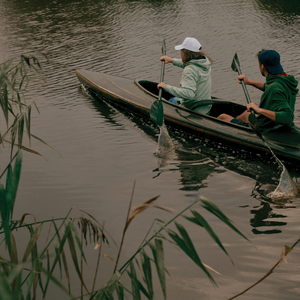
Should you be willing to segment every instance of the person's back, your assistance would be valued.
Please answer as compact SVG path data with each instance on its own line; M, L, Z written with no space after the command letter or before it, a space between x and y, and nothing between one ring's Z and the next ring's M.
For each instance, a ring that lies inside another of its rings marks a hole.
M176 87L168 85L166 91L181 98L181 104L188 108L192 109L193 107L198 101L211 99L211 63L207 57L204 56L200 58L188 61L183 71L180 83L180 87ZM173 65L181 67L183 66L182 59L173 59Z
M258 123L261 128L271 128L279 124L290 126L293 126L294 113L297 90L298 81L293 76L289 76L285 74L287 76L277 75L270 75L266 78L266 82L264 86L265 90L261 98L260 107L263 108L274 111L276 116L276 120L275 122L264 116L260 114L257 118L259 123Z

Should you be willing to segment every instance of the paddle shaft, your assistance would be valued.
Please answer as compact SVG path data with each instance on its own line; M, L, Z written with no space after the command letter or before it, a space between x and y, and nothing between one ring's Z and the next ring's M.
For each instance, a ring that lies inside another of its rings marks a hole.
M163 82L164 80L165 63L165 62L163 59L162 64L161 71L160 82ZM166 46L165 39L163 40L162 49L162 55L166 55ZM160 102L162 95L162 90L164 89L160 88L159 89L159 94L158 99Z
M160 78L160 82L163 82L164 80L164 74L165 66L165 62L163 59L162 63L161 72ZM158 101L161 101L162 94L162 90L163 90L160 86L159 90Z
M239 61L237 54L238 53L235 53L231 67L232 67L232 70L238 72L239 75L243 75L242 74ZM250 97L247 89L244 80L241 80L242 85L247 102L249 105L251 102ZM255 118L255 123L257 126L257 121L255 113L255 112L251 107L250 112L253 116L251 117ZM263 139L261 133L260 133L258 128L252 128L257 132L259 136ZM251 125L252 125L251 121L250 124ZM257 127L256 125L255 127Z
M241 80L242 85L246 98L248 104L251 103L249 94L245 83L244 80ZM239 75L243 75L242 74L239 63L237 56L237 55L236 53L234 58L235 62L235 66L237 71ZM252 109L251 111L254 113Z
M257 119L255 113L255 112L251 107L250 112L251 113L248 118L249 122L249 123L252 128L256 133L262 140L265 144L265 142L264 138L263 138L258 126ZM239 59L238 58L237 53L235 53L232 64L231 66L233 71L238 72L239 75L243 74L242 73L240 67ZM246 99L248 104L251 103L249 94L245 84L244 80L241 80L242 85Z

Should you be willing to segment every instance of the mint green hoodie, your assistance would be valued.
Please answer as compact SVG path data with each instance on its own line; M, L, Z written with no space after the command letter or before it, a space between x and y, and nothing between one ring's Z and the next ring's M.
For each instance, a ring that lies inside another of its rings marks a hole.
M269 110L274 111L276 115L276 120L275 122L266 117L262 115L258 115L258 124L262 129L269 128L273 127L278 124L293 126L294 115L296 96L298 92L297 86L299 82L292 76L270 75L266 77L266 82L264 86L264 92L261 98L259 107Z
M173 59L173 65L179 67L184 68L181 79L180 83L180 87L176 87L169 85L166 86L165 90L176 97L181 98L181 105L191 109L196 102L203 100L211 100L211 64L207 57L203 59L194 59L190 60L186 66L184 67L181 59ZM201 106L194 111L200 111L204 113L208 113L210 109L211 105L204 106L206 107Z

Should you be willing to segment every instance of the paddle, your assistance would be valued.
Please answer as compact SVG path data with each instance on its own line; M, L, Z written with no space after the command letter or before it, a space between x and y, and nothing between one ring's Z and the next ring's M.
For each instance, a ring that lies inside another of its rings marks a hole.
M251 113L248 118L251 126L253 129L262 140L264 141L264 140L259 129L257 119L255 115L255 111L252 109L250 111ZM233 71L238 72L239 76L240 75L242 74L240 67L239 59L238 58L237 53L235 53L232 63L231 67ZM242 85L246 98L248 104L251 103L249 94L245 84L243 80L242 81Z
M159 92L158 99L154 101L151 107L150 112L150 116L151 120L157 124L157 125L162 126L163 124L163 105L161 100L162 96L162 88L159 88ZM165 61L163 61L162 64L161 71L160 82L163 82L164 80ZM165 39L163 40L162 49L162 55L166 55L166 48Z

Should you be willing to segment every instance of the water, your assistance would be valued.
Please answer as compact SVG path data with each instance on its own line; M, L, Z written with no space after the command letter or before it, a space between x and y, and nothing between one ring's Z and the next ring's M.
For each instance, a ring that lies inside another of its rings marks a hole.
M159 157L155 155L160 132L158 127L152 122L94 99L81 88L74 71L79 68L106 72L114 75L158 81L161 68L161 41L166 38L167 56L179 57L173 46L181 43L187 35L199 38L203 48L214 60L212 67L213 96L246 104L243 91L237 80L237 74L230 68L234 53L238 53L242 71L251 79L263 80L259 72L255 55L262 48L274 48L280 53L285 71L300 79L299 39L300 27L300 4L298 0L250 0L198 1L194 0L138 1L100 1L92 0L82 1L62 0L49 2L32 0L0 0L0 61L30 52L41 60L45 81L33 76L26 98L27 102L36 101L41 113L33 112L32 133L47 141L55 150L33 140L32 148L42 153L42 158L24 152L22 175L14 217L19 218L25 212L32 213L39 220L65 216L72 206L72 215L81 215L80 209L89 212L102 223L105 219L106 228L116 241L120 240L133 185L136 181L133 205L138 205L158 195L157 205L173 208L177 213L202 195L214 202L249 238L251 243L244 241L210 214L202 212L223 242L233 261L234 266L202 229L188 226L202 261L222 274L214 276L219 288L214 288L204 274L177 249L166 245L167 266L171 276L168 280L168 299L228 299L256 282L277 262L285 245L291 246L299 237L300 196L276 201L267 196L279 185L282 169L271 159L223 146L172 128L167 128L174 147L167 156ZM240 299L299 299L299 246L287 256L287 264L283 263L268 279L243 295ZM173 217L163 211L150 209L133 220L126 236L121 261L128 259L139 245L154 218L167 220ZM168 64L165 69L165 82L177 85L181 75L180 70ZM294 183L299 184L300 172L297 166L285 164ZM249 86L249 93L252 100L258 104L261 92ZM299 126L300 108L298 95L294 119ZM7 161L6 149L1 149L1 170ZM103 276L111 270L111 264L104 262ZM106 253L112 257L117 252L113 245ZM157 287L157 300L162 295Z

